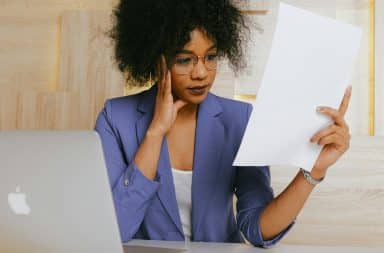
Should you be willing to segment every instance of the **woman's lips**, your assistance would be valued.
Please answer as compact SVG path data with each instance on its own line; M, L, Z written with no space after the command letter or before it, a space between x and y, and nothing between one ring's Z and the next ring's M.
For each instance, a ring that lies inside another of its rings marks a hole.
M206 86L200 86L190 87L186 89L193 95L199 96L204 94L208 85L204 85Z

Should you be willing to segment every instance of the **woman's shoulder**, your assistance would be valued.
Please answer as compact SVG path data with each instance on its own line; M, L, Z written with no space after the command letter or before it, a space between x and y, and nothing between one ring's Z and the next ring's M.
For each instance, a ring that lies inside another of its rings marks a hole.
M106 100L104 106L104 110L110 115L118 115L123 114L126 116L137 112L137 110L145 100L147 97L152 95L153 91L154 90L151 89L132 95L123 96L112 98ZM147 99L147 101L152 102L151 99Z
M229 117L233 119L237 117L243 118L247 122L249 118L253 108L252 104L245 102L233 99L223 97L213 94L212 94L220 104L222 108L223 113L225 117Z
M151 90L146 90L139 93L131 95L127 95L118 97L111 98L106 100L105 103L106 106L113 106L118 108L128 106L138 105L138 104L144 96L145 97L150 91Z
M234 99L226 98L220 96L214 95L216 99L221 106L221 110L222 112L220 116L222 124L224 125L227 133L227 138L234 143L235 150L237 150L239 146L247 126L252 110L252 104L246 102L240 101Z

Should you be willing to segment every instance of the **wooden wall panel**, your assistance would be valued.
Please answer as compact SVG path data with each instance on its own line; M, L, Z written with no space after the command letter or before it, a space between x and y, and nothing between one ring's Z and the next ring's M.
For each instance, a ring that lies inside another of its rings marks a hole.
M107 98L123 95L124 87L124 81L121 74L114 65L113 61L111 40L105 35L111 24L110 10L77 10L63 12L60 21L56 38L60 43L60 50L55 49L58 45L51 45L47 42L42 43L43 39L31 40L31 49L37 44L44 46L49 50L58 51L58 56L51 58L58 63L54 64L42 63L33 50L24 49L18 52L18 44L3 40L9 46L14 44L14 48L3 53L17 56L14 61L0 63L0 70L12 72L8 64L13 68L14 74L7 74L11 79L2 79L5 85L0 87L5 98L1 101L0 129L92 129L97 115ZM49 72L43 66L52 66L50 80L41 79L43 73ZM17 54L23 54L29 60L23 65L18 62L23 57ZM7 95L12 90L15 100L11 103ZM22 40L22 35L16 33L15 37ZM15 106L16 109L7 109L10 105ZM28 66L30 71L21 71ZM7 85L8 80L12 84L12 88ZM36 71L41 65L41 72ZM50 58L45 54L45 60ZM51 37L46 41L52 41ZM36 64L35 68L30 67ZM13 26L11 30L16 30ZM13 116L13 120L9 117Z
M316 187L297 219L297 224L284 240L285 243L304 244L365 246L384 246L384 202L384 155L384 137L353 136L350 148L338 162L330 168L325 181ZM280 193L288 184L297 172L298 168L290 168L279 166L271 166L272 183L276 194Z
M79 102L79 127L83 129L89 129L93 127L97 114L102 108L106 98L114 97L123 95L124 85L122 74L118 71L113 62L113 51L111 41L107 36L107 32L110 26L110 12L106 11L80 11L71 11L63 13L61 29L62 33L60 67L59 90L81 94L81 98Z
M5 89L0 89L0 130L13 130L17 128L17 119L16 115L18 114L18 99L19 94L15 90Z
M37 118L39 118L39 115L37 113L37 102L38 92L30 91L29 92L25 92L19 93L18 105L17 122L17 129L22 129L37 130L39 122L38 124Z
M39 93L37 101L38 129L60 130L73 129L79 128L77 126L79 118L79 113L78 109L79 105L79 96L74 93L64 92L54 92L50 93Z
M15 87L19 90L53 91L57 83L58 71L60 29L60 20L64 11L69 10L81 9L85 10L94 9L110 10L116 1L106 0L52 0L4 1L0 1L0 58L5 60L0 61L0 87Z
M31 18L19 16L12 14L2 14L0 17L0 58L0 88L35 91L52 90L56 80L57 71L56 67L57 57L57 45L58 33L56 21L46 17L39 17Z
M46 10L47 9L60 11L64 10L73 9L108 9L119 1L115 0L0 0L0 7L6 9L42 9Z
M111 23L109 15L117 0L47 0L13 1L1 0L0 5L0 63L0 130L23 129L89 129L93 128L95 116L102 106L106 98L115 96L123 95L123 88L115 69L111 68L110 49L106 47L106 37L102 37L101 30ZM69 80L76 80L74 82L59 83L63 79L60 70L62 61L75 71L66 71ZM75 106L77 110L69 109L69 105L59 105L71 101L71 107ZM74 23L80 20L78 28ZM102 14L95 14L102 9ZM15 96L7 96L10 92Z

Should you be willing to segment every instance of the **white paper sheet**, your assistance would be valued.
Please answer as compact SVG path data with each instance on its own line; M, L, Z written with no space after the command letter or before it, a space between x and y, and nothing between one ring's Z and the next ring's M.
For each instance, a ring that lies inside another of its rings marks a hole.
M263 79L256 100L253 104L253 110L239 150L234 162L234 166L284 165L295 166L310 170L316 161L323 146L310 143L310 138L319 130L331 124L331 120L327 117L316 112L317 106L329 106L338 109L348 83L360 44L362 33L361 29L348 24L343 23L285 4L281 3L278 20L270 54Z

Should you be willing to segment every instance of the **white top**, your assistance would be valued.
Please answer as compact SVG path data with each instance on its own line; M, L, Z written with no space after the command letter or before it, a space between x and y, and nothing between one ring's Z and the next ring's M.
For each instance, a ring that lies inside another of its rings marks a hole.
M179 170L172 168L172 171L175 188L176 198L178 206L181 221L184 234L186 240L190 240L191 234L191 222L192 200L191 192L192 182L192 171L185 171Z

